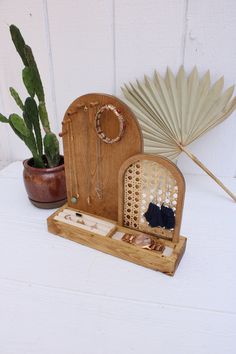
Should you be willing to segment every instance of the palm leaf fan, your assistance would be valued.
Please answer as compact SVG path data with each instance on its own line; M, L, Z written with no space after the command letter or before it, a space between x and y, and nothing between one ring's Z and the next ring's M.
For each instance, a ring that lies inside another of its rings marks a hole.
M137 80L135 84L126 85L122 90L129 106L133 110L137 117L142 128L145 146L145 151L149 153L162 155L174 161L182 151L185 153L212 178L236 201L236 196L205 166L190 152L185 148L190 144L201 136L226 119L236 109L236 97L232 99L234 85L222 93L224 82L223 76L211 86L210 74L209 71L200 79L196 66L188 77L182 65L176 77L173 74L168 68L164 79L158 72L154 72L154 77L151 79L145 76L142 82Z

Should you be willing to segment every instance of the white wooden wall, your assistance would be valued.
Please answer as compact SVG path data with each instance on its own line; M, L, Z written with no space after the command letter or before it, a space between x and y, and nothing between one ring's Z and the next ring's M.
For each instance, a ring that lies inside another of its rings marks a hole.
M53 126L56 132L60 132L60 123L67 107L76 97L89 92L105 92L122 97L120 87L125 82L140 78L146 73L151 75L156 67L163 74L168 64L175 72L183 62L188 72L196 63L202 75L209 67L215 80L224 73L226 86L236 82L236 0L70 0L0 0L0 112L6 115L18 111L8 92L8 87L13 85L24 97L26 93L21 80L21 62L10 40L8 25L14 23L20 28L26 40L32 47L39 67L46 91L48 108ZM211 169L219 176L236 176L236 113L228 120L193 144L190 149ZM10 130L8 126L0 124L0 164L28 157L29 152ZM185 157L181 157L178 164L184 172L203 173L194 164Z

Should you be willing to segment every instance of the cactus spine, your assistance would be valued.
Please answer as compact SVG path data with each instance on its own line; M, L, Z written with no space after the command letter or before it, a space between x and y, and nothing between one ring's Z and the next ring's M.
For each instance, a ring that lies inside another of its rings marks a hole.
M44 90L38 68L33 55L32 50L25 42L19 29L14 25L10 25L10 31L11 37L16 49L22 60L24 67L22 74L23 82L29 95L23 103L19 95L15 89L11 87L10 90L11 95L19 107L22 111L22 117L16 114L11 114L8 119L0 113L0 122L9 124L18 137L22 140L31 151L34 161L34 166L39 168L50 167L54 167L60 164L59 143L57 137L51 130L46 107ZM41 130L41 125L45 133L44 139L42 139ZM43 156L44 153L46 157L46 162Z

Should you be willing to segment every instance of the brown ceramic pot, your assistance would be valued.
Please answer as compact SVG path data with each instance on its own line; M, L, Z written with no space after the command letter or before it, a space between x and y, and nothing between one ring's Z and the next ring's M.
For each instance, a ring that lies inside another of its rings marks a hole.
M65 181L64 160L61 156L62 162L59 166L52 168L38 168L32 167L33 160L32 158L24 161L23 163L24 167L23 175L25 187L30 201L34 205L39 208L48 209L57 208L63 205L66 201L66 185Z

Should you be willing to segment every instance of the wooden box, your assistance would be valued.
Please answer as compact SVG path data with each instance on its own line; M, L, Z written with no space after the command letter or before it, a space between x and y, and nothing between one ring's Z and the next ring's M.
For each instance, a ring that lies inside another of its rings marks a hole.
M166 255L162 253L150 250L143 249L134 245L126 243L120 240L113 239L112 236L117 232L139 234L140 232L136 230L131 230L128 228L120 226L115 222L105 218L97 217L97 218L114 224L114 228L112 233L106 236L99 235L94 232L87 232L78 228L78 227L70 225L55 219L56 216L65 209L70 209L73 213L78 211L65 205L48 218L48 230L54 234L106 253L134 263L158 271L160 271L169 275L173 275L184 253L186 245L186 238L181 236L178 243L174 243L168 240L163 240L161 241L169 252L170 255ZM89 215L91 214L83 213Z

